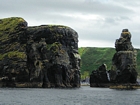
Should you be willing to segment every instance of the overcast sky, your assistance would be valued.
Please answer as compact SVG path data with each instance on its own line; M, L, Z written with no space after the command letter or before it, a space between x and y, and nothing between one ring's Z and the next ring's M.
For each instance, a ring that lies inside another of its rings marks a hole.
M119 38L121 33L122 29L127 28L131 32L132 36L132 43L135 48L140 48L140 41L139 37L140 33L140 0L0 0L0 18L15 17L21 17L25 19L28 23L28 26L35 26L48 24L52 24L63 25L68 26L74 29L78 33L79 37L79 47L114 47L115 40Z

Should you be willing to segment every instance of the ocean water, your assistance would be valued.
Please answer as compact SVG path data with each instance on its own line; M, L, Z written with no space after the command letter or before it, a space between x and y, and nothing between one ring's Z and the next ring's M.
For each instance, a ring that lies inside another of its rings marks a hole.
M82 86L81 88L69 89L51 89L33 88L0 88L0 105L140 105L140 89L136 90L117 90L106 88L91 88L88 86Z

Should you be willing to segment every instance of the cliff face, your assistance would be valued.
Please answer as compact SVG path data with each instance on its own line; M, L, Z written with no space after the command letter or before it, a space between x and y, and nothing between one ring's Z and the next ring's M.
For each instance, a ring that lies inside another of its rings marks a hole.
M22 18L18 18L12 17L14 18L1 19L0 22L0 74L1 82L2 86L26 87L80 87L80 57L78 53L78 35L74 30L70 28L65 26L55 25L44 25L40 26L30 27L27 26L27 22L23 19Z

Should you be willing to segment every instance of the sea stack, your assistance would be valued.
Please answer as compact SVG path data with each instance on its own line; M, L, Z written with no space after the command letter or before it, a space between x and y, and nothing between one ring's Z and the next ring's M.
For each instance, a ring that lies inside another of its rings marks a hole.
M78 53L78 35L76 31L69 27L60 25L45 25L30 27L28 27L27 23L23 18L17 17L12 17L10 18L0 19L0 86L3 87L42 87L46 88L53 87L80 87L80 57Z
M111 81L115 81L115 83L136 83L137 78L136 65L137 64L136 61L136 55L137 53L135 49L133 48L131 40L131 34L128 29L123 29L119 39L116 40L115 45L116 53L115 53L113 58L112 61L112 65L113 63L111 70L112 71L113 71L117 74L113 75L110 74L110 77Z
M116 39L115 46L116 53L114 55L112 59L112 63L111 70L107 70L107 68L105 64L102 64L97 70L93 70L90 76L90 87L107 87L111 86L115 84L133 84L137 83L137 76L138 74L136 70L137 63L136 62L136 55L137 53L135 49L133 48L131 40L131 34L128 29L123 29L119 39Z

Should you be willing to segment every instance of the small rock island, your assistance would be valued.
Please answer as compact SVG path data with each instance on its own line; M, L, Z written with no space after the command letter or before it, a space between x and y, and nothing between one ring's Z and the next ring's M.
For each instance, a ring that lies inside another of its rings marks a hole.
M80 87L80 59L81 59L78 52L78 36L77 32L69 27L60 25L45 25L28 27L27 23L23 18L17 17L10 17L12 18L8 18L0 19L0 87L42 87L46 88L55 87L53 88L60 87L64 88L66 87L70 88L71 87Z

